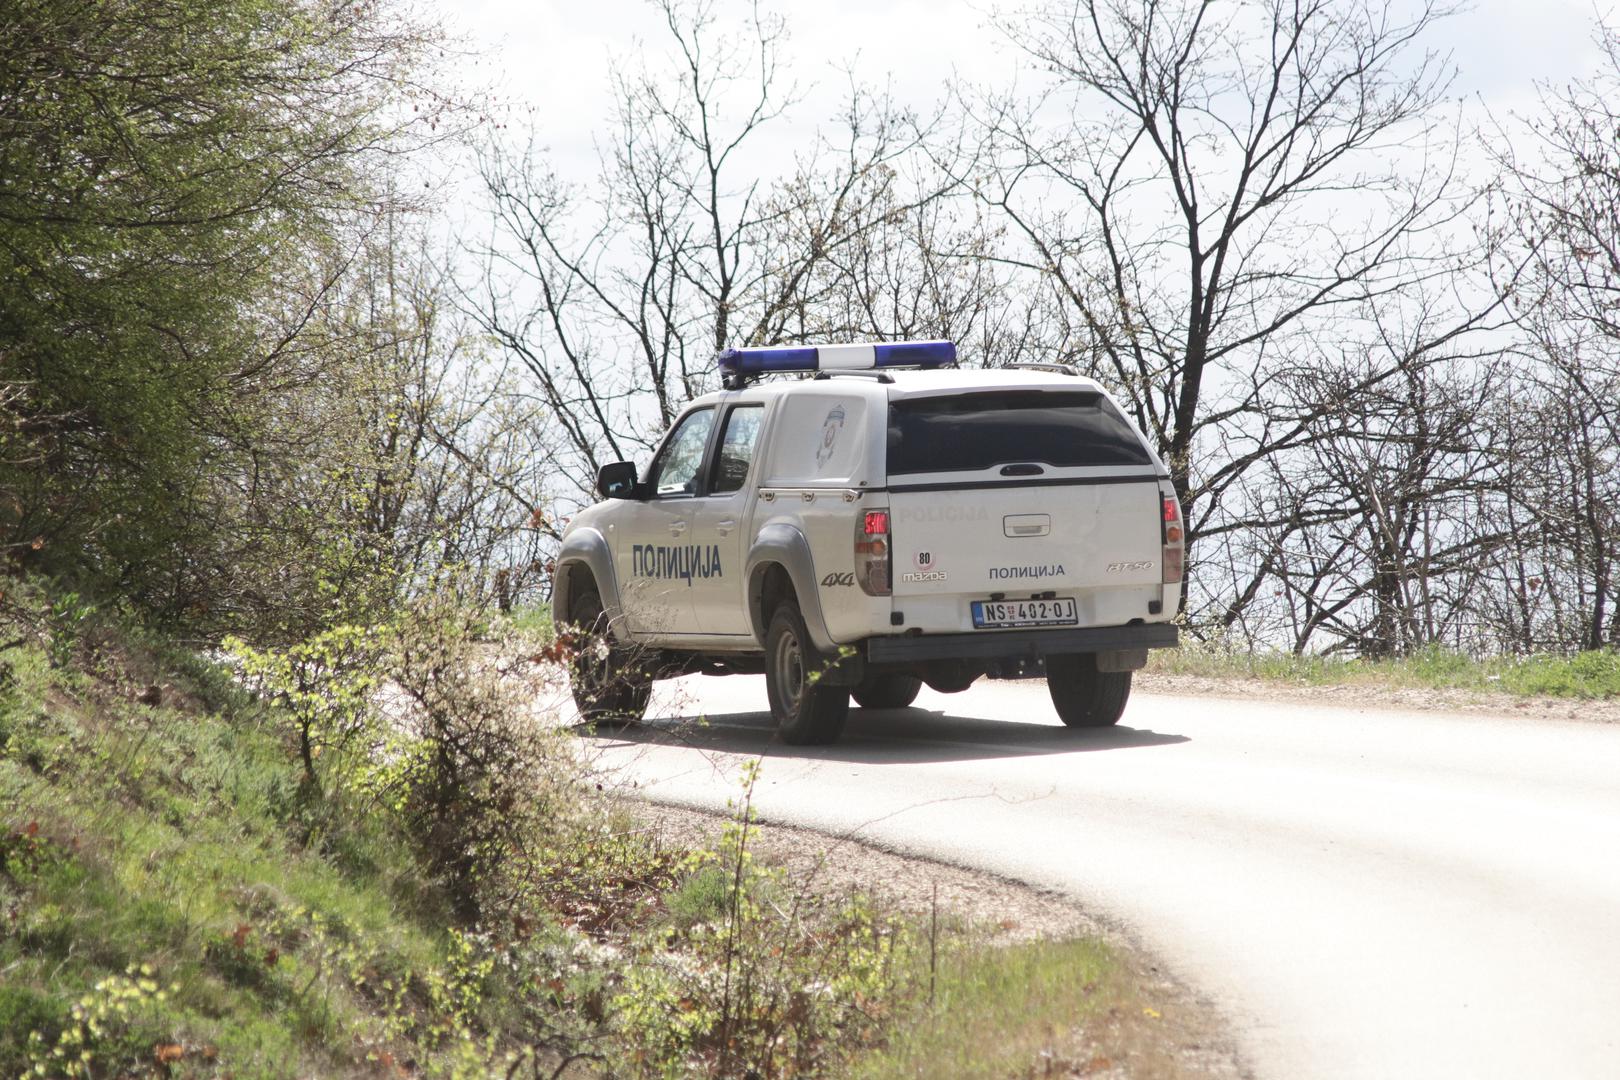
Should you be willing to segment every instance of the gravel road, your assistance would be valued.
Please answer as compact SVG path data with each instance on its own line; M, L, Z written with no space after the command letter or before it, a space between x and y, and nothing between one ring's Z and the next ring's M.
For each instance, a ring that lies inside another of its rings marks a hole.
M753 802L762 816L996 874L1067 894L1165 959L1174 974L1224 1009L1244 1061L1259 1077L1609 1077L1620 1072L1620 725L1541 715L1530 717L1314 703L1298 694L1280 700L1137 693L1118 729L1073 733L1057 724L1041 683L981 683L960 696L924 693L911 710L853 712L844 742L830 748L796 749L773 741L760 677L690 678L661 685L647 724L596 741L602 763L654 800L713 810L735 797L743 761L765 758Z

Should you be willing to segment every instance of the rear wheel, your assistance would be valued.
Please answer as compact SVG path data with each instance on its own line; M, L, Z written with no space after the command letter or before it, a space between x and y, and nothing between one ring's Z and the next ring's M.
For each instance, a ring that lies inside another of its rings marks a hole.
M646 657L637 649L614 643L596 584L592 583L579 587L570 609L569 628L576 638L570 668L572 694L582 718L598 724L624 724L639 721L645 715L654 678Z
M899 674L882 674L869 677L853 689L851 696L857 704L864 708L877 709L895 709L907 707L914 701L921 688L921 680L914 676Z
M1046 661L1047 683L1050 696L1058 714L1066 726L1091 728L1111 726L1118 723L1130 694L1132 672L1098 672L1093 654L1048 656Z
M959 664L947 664L940 661L930 665L925 681L930 688L938 693L951 694L966 692L983 673L979 670L963 667Z
M849 690L845 687L829 685L821 677L827 665L811 643L802 617L795 602L790 599L779 604L772 616L766 639L767 690L771 709L784 742L795 745L831 744L839 738L846 720L849 706Z

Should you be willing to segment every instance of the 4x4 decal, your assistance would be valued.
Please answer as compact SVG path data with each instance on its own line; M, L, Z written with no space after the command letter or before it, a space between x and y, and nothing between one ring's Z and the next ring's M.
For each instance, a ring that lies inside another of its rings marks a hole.
M854 586L855 580L853 572L832 572L824 576L820 583L822 587L845 587Z
M632 574L639 576L663 579L683 579L690 586L694 578L723 577L719 545L694 545L674 546L638 544L632 546Z

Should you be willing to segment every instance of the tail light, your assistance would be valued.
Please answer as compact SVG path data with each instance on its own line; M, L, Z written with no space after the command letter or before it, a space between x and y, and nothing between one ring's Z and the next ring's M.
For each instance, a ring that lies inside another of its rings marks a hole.
M891 592L890 514L887 509L866 510L857 520L854 548L856 581L868 596L888 596Z
M1161 533L1163 545L1162 570L1162 582L1166 584L1177 584L1182 581L1184 570L1185 539L1179 501L1174 494L1162 495Z

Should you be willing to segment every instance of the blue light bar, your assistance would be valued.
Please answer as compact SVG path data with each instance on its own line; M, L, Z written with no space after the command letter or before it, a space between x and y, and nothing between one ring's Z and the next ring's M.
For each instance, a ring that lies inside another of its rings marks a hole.
M881 343L874 345L874 367L895 367L938 368L955 364L957 359L956 347L952 341L922 341Z
M723 373L730 376L753 377L771 373L852 370L868 370L876 368L937 368L956 363L956 347L951 341L924 341L920 342L884 342L842 345L784 346L727 349L719 354L717 362Z

